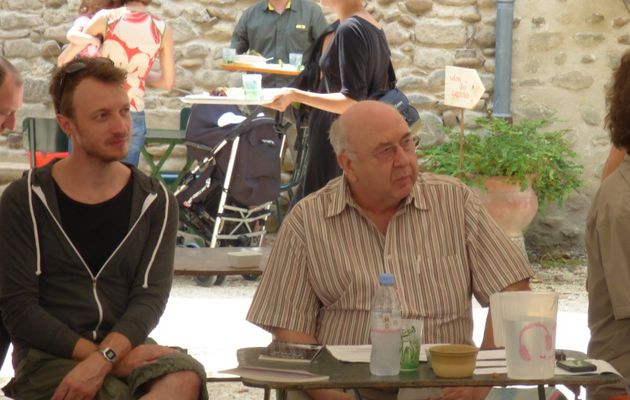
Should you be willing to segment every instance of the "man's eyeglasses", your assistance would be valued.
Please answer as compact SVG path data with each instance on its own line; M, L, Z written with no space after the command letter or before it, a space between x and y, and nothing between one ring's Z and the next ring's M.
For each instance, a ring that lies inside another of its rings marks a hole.
M396 155L397 151L397 147L401 147L404 152L412 153L418 148L420 139L418 136L408 134L397 143L391 143L380 146L371 153L367 153L359 152L351 150L345 150L345 151L357 154L371 155L375 158L380 161L390 161L394 159Z

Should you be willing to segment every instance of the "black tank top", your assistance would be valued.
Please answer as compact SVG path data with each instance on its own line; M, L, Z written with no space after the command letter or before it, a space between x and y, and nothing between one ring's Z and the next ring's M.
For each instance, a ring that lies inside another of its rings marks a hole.
M129 228L131 211L133 174L131 174L128 182L116 196L104 202L97 204L87 204L78 202L67 196L55 182L55 186L61 218L61 224L66 233L94 275L98 273L105 262L127 233Z

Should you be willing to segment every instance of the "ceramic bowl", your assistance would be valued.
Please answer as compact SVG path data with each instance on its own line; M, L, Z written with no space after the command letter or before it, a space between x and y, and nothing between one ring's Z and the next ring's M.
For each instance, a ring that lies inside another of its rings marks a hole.
M472 376L475 366L478 349L472 345L454 344L447 344L445 345L439 345L429 348L431 363L432 368L436 376L443 378L464 378Z

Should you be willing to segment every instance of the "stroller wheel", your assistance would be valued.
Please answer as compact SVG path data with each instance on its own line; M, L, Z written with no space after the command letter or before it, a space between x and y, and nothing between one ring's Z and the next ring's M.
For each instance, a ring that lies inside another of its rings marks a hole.
M225 282L226 276L224 275L219 275L215 277L214 285L216 286L220 286L221 285Z
M214 285L222 285L225 280L225 275L210 275L208 276L194 276L193 279L197 286L202 287L210 287Z
M250 281L257 281L260 275L258 274L242 274L242 276L245 280Z
M197 286L202 287L209 287L213 285L215 281L215 276L195 276L194 275L193 280Z

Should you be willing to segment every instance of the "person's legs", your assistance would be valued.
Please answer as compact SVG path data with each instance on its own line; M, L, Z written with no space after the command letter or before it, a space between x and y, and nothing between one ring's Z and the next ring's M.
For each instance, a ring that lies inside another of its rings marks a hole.
M156 380L151 384L147 394L139 398L142 400L167 400L171 399L192 400L198 400L200 395L200 390L202 383L198 375L192 371L180 371L165 375L165 376Z
M61 381L70 370L76 366L77 362L73 360L61 358L38 350L30 350L25 358L20 362L15 371L15 376L3 390L6 395L18 399L46 400L50 399ZM126 384L113 376L108 376L94 400L132 400L131 392Z
M124 162L138 166L141 150L143 146L147 130L146 128L145 115L144 111L139 112L131 112L132 124L132 135L129 142L127 157L123 160Z
M137 368L132 373L127 380L133 394L137 397L145 400L152 399L189 399L209 399L206 387L206 375L204 367L196 360L187 354L177 352L161 357L155 361Z

